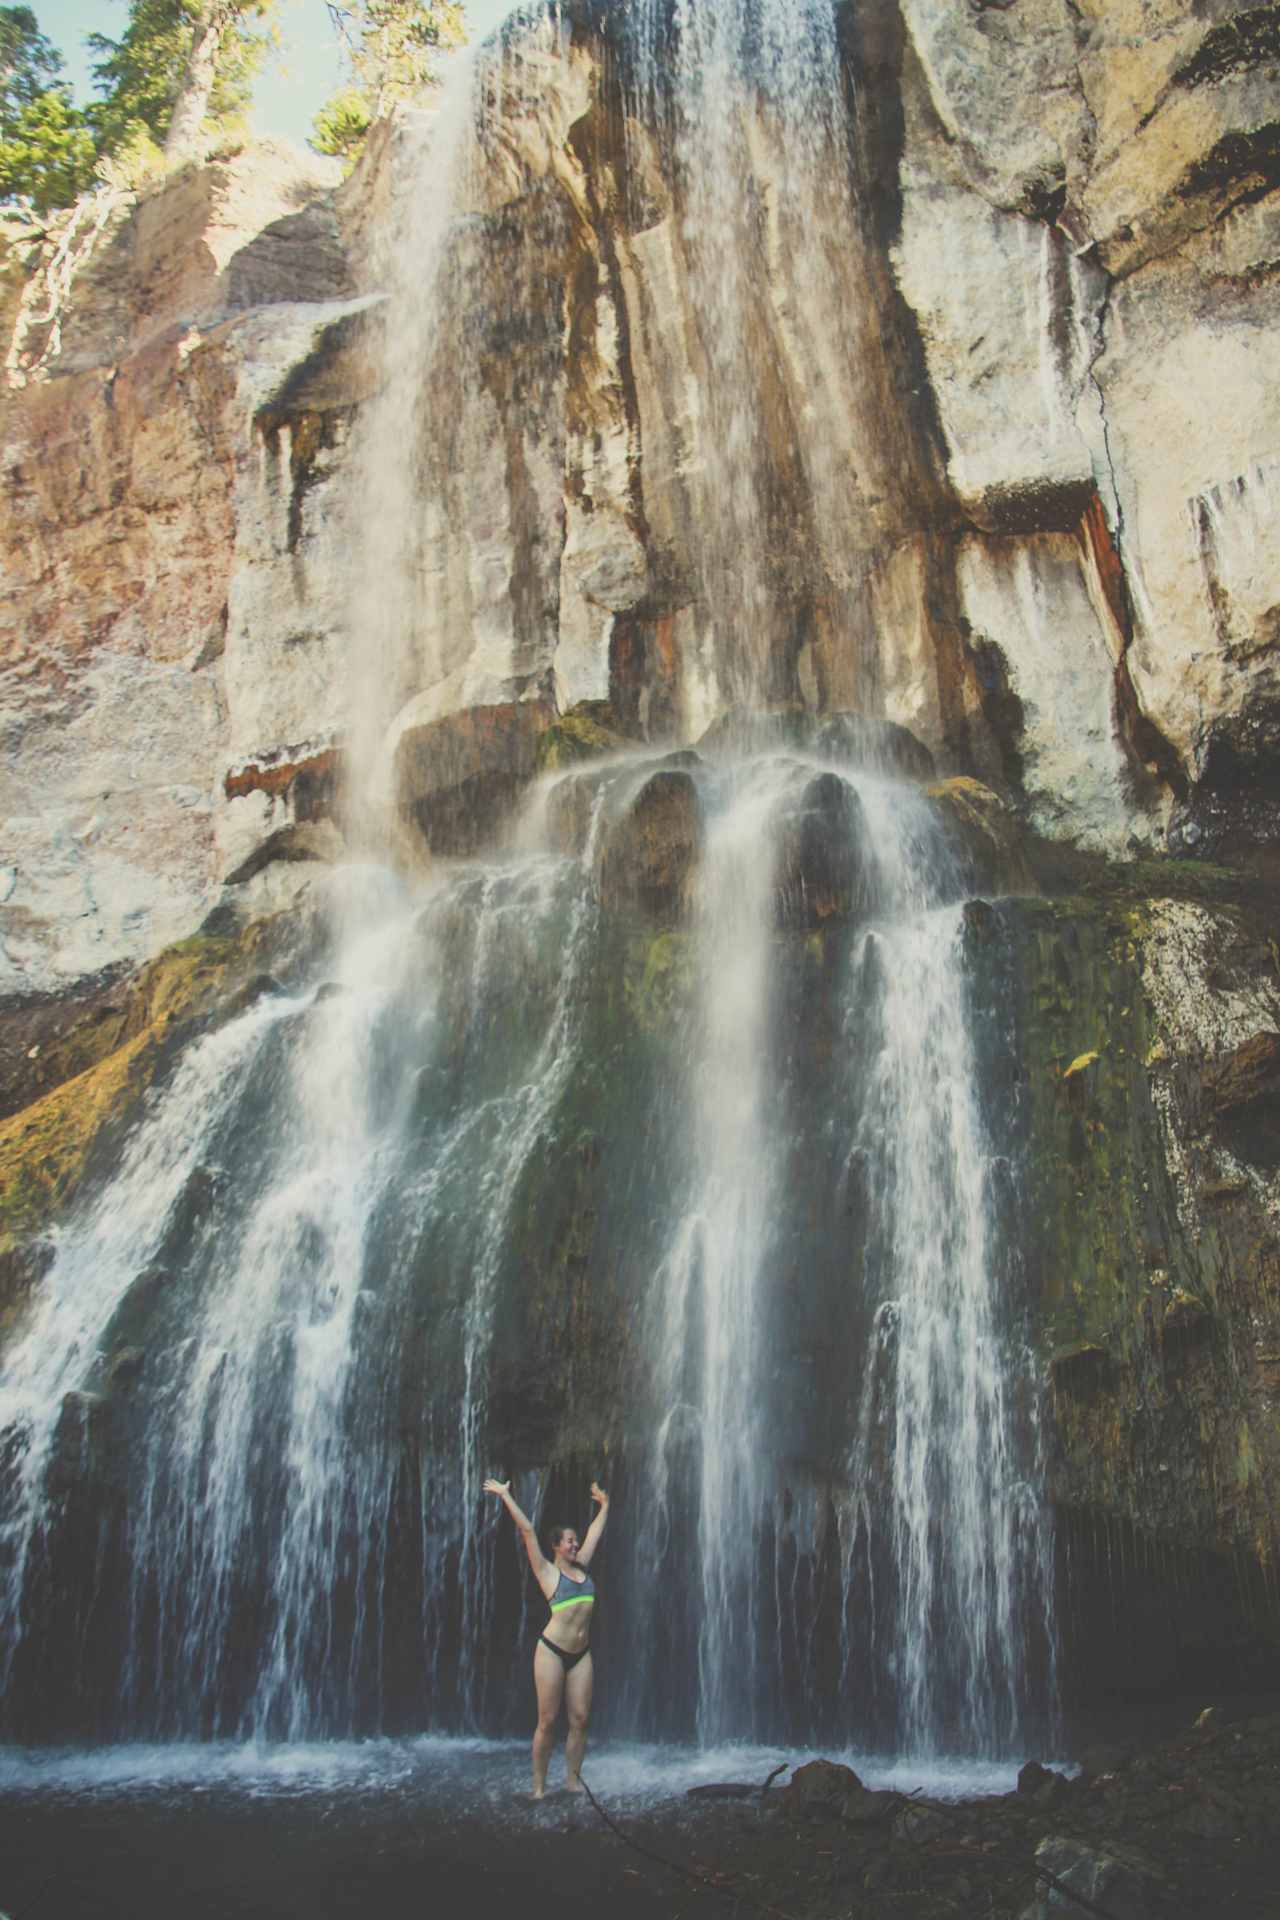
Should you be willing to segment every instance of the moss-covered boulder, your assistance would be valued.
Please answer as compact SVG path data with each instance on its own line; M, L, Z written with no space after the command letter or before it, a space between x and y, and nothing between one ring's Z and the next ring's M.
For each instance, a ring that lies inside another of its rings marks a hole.
M230 934L196 934L165 951L130 979L116 984L107 1003L93 1005L60 1034L40 1063L46 1086L0 1122L0 1321L42 1270L43 1235L65 1214L93 1169L108 1160L110 1143L125 1130L143 1095L184 1043L205 1024L232 1017L260 994L278 989L273 967L283 967L301 932L297 920L280 915Z
M538 774L554 772L624 750L630 743L616 722L612 707L605 701L580 702L565 712L542 733L538 740L535 769Z
M966 891L990 895L1034 891L1035 885L1024 849L1021 824L1010 806L991 788L971 777L957 776L927 788L961 871L961 881Z

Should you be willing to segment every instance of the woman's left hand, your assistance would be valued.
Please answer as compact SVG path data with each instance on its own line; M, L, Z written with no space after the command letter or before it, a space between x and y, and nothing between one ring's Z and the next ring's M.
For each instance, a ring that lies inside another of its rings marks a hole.
M590 1490L591 1499L602 1507L607 1507L609 1503L609 1495L593 1480Z

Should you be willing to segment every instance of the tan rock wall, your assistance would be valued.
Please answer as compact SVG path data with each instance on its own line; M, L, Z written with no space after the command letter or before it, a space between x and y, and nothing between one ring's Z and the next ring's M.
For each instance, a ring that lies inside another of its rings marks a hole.
M20 255L33 270L9 307L8 389L0 415L7 504L0 526L0 706L7 749L0 771L0 809L6 821L0 908L0 991L44 991L151 952L191 930L214 899L224 871L275 822L257 819L248 837L230 822L221 784L230 756L324 729L334 678L332 660L309 672L305 607L322 598L323 562L309 556L255 597L255 562L272 539L275 484L263 482L264 440L250 425L264 398L309 349L332 306L236 313L254 298L346 289L332 214L313 204L325 170L271 149L185 171L149 199L105 195L99 212L61 218L45 243L23 235Z

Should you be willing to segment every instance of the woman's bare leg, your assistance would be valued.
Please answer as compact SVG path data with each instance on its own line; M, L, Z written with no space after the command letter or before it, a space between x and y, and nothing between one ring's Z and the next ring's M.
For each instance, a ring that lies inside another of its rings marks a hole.
M586 1745L587 1727L593 1695L593 1661L589 1651L567 1676L565 1686L569 1725L566 1743L567 1787L572 1792L582 1792L579 1775Z
M554 1742L555 1725L565 1690L565 1673L562 1661L539 1641L534 1652L534 1678L538 1711L538 1719L532 1746L533 1797L544 1797L548 1767Z

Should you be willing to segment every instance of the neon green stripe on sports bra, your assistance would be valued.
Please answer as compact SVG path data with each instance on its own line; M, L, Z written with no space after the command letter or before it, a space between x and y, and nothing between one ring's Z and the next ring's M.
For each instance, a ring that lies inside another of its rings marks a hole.
M595 1597L593 1593L550 1602L550 1608L553 1613L577 1606L594 1604Z

